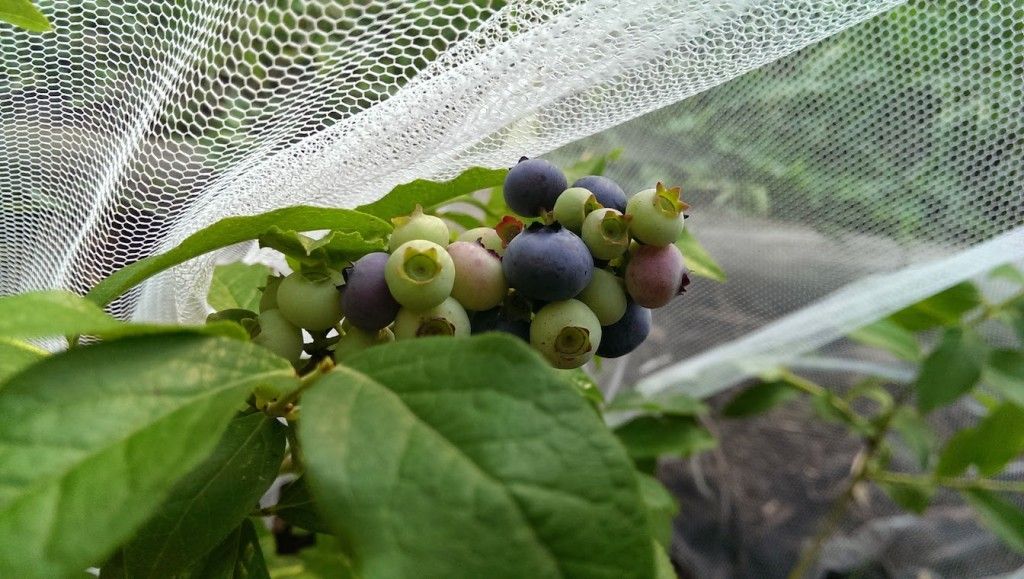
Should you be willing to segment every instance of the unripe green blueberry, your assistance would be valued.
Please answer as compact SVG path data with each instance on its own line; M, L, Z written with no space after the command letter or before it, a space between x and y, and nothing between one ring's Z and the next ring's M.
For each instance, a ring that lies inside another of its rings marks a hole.
M395 227L391 235L389 243L389 250L393 252L401 245L411 240L426 240L445 247L450 242L450 232L444 221L438 217L424 214L421 206L417 205L413 213L407 216L393 218L392 221Z
M278 308L277 303L277 290L284 278L284 276L273 274L275 275L269 275L262 290L259 308L260 312Z
M593 278L583 291L575 298L588 306L598 318L601 326L607 326L616 322L622 317L626 310L628 302L623 280L607 270L601 269L595 269Z
M479 242L483 247L496 253L500 256L504 254L504 245L496 230L489 227L478 227L466 231L457 237L457 241L474 242Z
M689 206L680 199L680 189L676 187L667 190L662 183L658 183L656 188L642 191L634 195L627 203L626 214L632 217L630 224L631 234L639 241L645 244L662 247L675 243L681 234L684 227L684 219L682 213Z
M258 318L259 332L251 341L266 348L279 356L286 359L294 365L299 362L303 349L303 336L300 328L296 326L286 319L280 310L272 309L261 313Z
M342 325L341 335L334 347L334 356L336 361L343 361L358 352L377 345L393 342L395 337L391 329L387 328L376 331L365 331L345 321Z
M583 303L574 299L550 303L537 312L531 325L530 332L530 344L547 358L554 368L568 369L580 367L592 358L600 343L602 330L597 316Z
M343 315L340 292L337 286L339 281L327 274L304 274L300 272L294 272L285 278L279 285L276 296L278 308L283 316L294 325L312 331L324 331L330 329L340 321Z
M577 234L580 234L584 220L590 212L602 207L595 197L589 190L579 187L571 187L560 194L555 203L553 211L554 217L561 225Z
M455 268L455 279L451 295L468 310L477 311L487 310L498 306L506 296L508 288L503 272L500 257L476 243L456 241L448 246L447 251L453 261Z
M448 298L440 304L423 311L416 311L406 308L400 310L394 325L394 335L397 340L401 340L429 336L468 336L471 332L470 320L466 311L454 298Z
M582 237L592 255L598 260L609 260L617 258L623 255L629 247L630 242L629 229L630 218L623 215L615 209L603 208L591 212L584 221L582 232Z
M427 240L412 240L401 245L389 256L385 270L385 280L392 295L403 307L416 311L426 310L439 304L451 295L455 277L455 268L452 259L442 246Z

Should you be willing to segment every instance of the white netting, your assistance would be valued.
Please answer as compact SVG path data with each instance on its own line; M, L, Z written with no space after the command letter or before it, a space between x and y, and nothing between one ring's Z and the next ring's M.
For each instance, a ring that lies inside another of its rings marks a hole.
M1020 0L879 0L409 1L77 0L40 3L56 32L37 36L0 25L0 294L57 286L81 292L125 264L170 247L194 231L223 217L303 203L350 207L377 197L396 184L420 177L445 178L470 165L508 166L521 156L548 153L562 162L622 147L623 155L608 171L631 192L661 179L682 185L693 208L692 229L731 276L724 286L701 280L670 309L658 313L654 334L639 352L605 367L607 387L636 384L649 393L675 387L714 393L747 374L828 343L843 332L1005 261L1024 259L1024 2ZM115 314L147 319L198 321L205 313L203 297L213 262L252 251L248 245L178 267L113 304Z

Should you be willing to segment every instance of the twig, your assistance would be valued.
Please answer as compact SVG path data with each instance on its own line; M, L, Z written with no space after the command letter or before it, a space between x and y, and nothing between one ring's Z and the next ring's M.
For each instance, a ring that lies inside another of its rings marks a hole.
M935 485L958 490L985 490L999 492L1011 492L1024 494L1024 481L1010 481L980 478L965 478L907 474L888 471L871 473L869 478L874 481L879 482L917 486L928 486Z

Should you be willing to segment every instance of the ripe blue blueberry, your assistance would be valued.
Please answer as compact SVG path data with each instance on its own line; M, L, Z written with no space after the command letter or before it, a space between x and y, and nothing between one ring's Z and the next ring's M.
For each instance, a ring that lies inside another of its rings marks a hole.
M572 187L578 187L586 189L593 193L597 200L603 207L615 209L622 213L626 213L627 196L621 187L612 180L606 177L591 175L580 178L572 184Z
M341 296L337 287L340 283L340 277L335 278L336 274L307 274L295 272L285 278L280 284L276 293L276 301L281 314L294 325L312 331L323 331L331 328L340 321L343 315Z
M501 307L479 312L474 312L471 318L471 331L473 335L489 332L502 332L516 336L529 343L530 327L530 322L522 319L509 319Z
M583 240L557 223L549 226L535 223L514 238L507 248L502 262L504 274L509 286L517 289L524 297L544 301L558 301L572 298L585 288L592 278L594 266L592 256Z
M585 219L589 213L602 207L590 190L577 187L572 187L561 193L556 201L553 212L555 219L562 225L575 233L580 234Z
M689 206L680 199L680 189L676 187L667 190L662 183L658 183L656 189L650 189L639 192L628 200L626 212L632 219L630 223L632 236L642 243L661 247L676 243L684 227L684 218L682 213Z
M656 308L664 306L675 296L682 292L688 280L682 254L674 244L661 247L650 245L640 245L631 252L625 274L627 292L637 304L647 308Z
M615 209L603 208L591 212L584 221L582 232L582 238L595 258L601 260L610 260L615 259L623 255L629 247L630 243L629 226L630 219Z
M394 325L394 332L396 340L401 340L429 336L470 336L471 327L467 312L454 298L448 298L440 304L426 310L416 311L404 307L400 310Z
M389 250L394 252L396 248L408 241L415 240L427 240L442 246L448 245L450 238L450 232L444 221L438 217L424 214L421 206L417 205L413 213L407 216L393 218L392 221L395 227L389 241Z
M594 270L594 274L591 282L579 295L577 299L585 304L594 312L602 326L607 326L616 322L623 316L627 307L627 299L623 280L607 270L598 268Z
M385 252L376 252L363 256L344 271L346 284L342 289L342 306L346 314L346 322L362 330L369 332L380 330L394 321L400 307L388 288L385 276L386 265L389 257Z
M646 340L651 327L651 311L631 301L627 306L624 314L617 322L603 327L601 342L597 350L597 355L607 358L616 358L631 352Z
M564 369L579 368L593 357L602 339L602 329L596 316L586 305L579 301L571 299L548 304L538 311L531 325L530 336L531 345L547 358L554 367Z
M544 211L551 211L554 207L557 198L567 187L566 177L558 167L542 159L528 159L523 157L517 165L511 168L505 179L503 190L507 206L518 214L527 217L537 217Z
M458 241L449 245L447 250L455 266L455 279L451 295L468 310L479 311L490 309L499 305L506 296L508 289L502 269L501 259L493 252L476 243Z
M385 278L391 294L403 307L418 311L434 307L450 296L455 281L455 269L451 258L442 246L426 240L413 240L405 243L396 249L387 260L385 271Z

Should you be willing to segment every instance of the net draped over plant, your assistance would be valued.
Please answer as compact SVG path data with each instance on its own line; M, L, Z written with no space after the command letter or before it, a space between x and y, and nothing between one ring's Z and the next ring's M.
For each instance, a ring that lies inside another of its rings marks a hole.
M661 178L681 186L693 209L689 227L730 274L726 285L699 280L673 308L659 314L652 337L637 353L604 369L606 383L638 384L647 394L673 389L707 395L772 364L821 346L856 327L1007 261L1024 260L1024 4L1019 0L712 0L448 2L362 0L358 2L182 0L160 1L40 1L55 30L41 35L0 27L0 293L62 287L83 293L114 270L166 249L223 217L300 204L351 207L374 200L397 184L420 178L449 178L468 166L510 166L522 155L550 154L563 161L623 149L607 171L632 193ZM214 263L257 254L253 244L180 265L114 303L110 310L124 319L199 321L207 314L206 291Z

